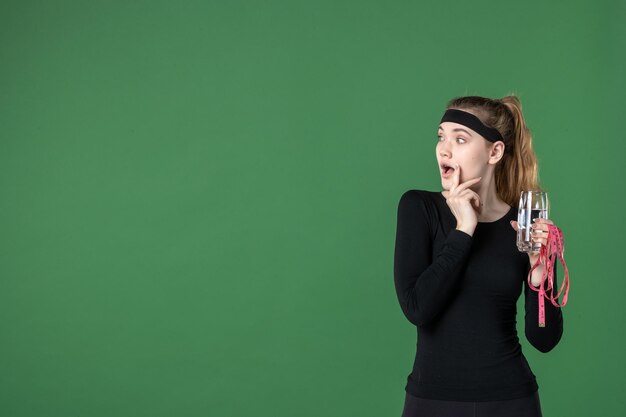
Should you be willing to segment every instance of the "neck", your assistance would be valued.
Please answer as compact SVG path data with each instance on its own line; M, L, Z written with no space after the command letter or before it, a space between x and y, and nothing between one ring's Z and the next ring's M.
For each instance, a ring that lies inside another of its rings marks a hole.
M511 207L505 202L499 198L496 191L495 180L495 176L488 176L485 182L481 182L474 191L479 195L482 204L477 216L478 221L491 221L499 219L503 215L510 210Z

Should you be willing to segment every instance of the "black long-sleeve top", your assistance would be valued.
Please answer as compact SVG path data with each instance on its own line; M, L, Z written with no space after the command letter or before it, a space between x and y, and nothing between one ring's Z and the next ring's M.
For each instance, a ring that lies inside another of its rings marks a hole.
M417 327L417 350L412 372L408 377L405 390L415 396L424 398L459 401L484 401L514 399L530 395L538 389L536 380L521 349L516 328L516 304L523 287L525 296L525 335L531 345L542 352L548 352L559 342L563 329L562 310L545 300L546 327L538 327L538 293L528 287L527 277L531 266L527 254L517 251L516 234L509 221L516 220L518 210L514 207L503 217L493 222L479 222L472 236L456 228L456 220L441 193L421 190L409 190L402 195L398 205L394 265L394 280L397 297L405 317ZM558 288L555 269L554 287Z

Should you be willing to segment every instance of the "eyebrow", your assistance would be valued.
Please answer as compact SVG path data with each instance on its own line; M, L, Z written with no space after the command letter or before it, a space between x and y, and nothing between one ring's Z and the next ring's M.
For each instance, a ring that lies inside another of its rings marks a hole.
M452 130L454 131L452 132L456 132L460 131L464 132L471 137L472 137L472 134L466 130L461 128L456 128ZM438 127L440 128L438 129L443 130L441 126Z

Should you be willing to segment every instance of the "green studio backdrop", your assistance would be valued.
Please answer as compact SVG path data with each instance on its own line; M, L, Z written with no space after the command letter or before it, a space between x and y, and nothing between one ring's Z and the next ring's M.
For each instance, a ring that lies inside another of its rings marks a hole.
M624 257L623 130L625 7L621 1L509 2L480 0L475 2L341 1L304 2L128 1L3 1L0 5L0 415L9 417L44 416L399 416L415 351L415 328L403 317L393 288L393 258L397 204L402 193L411 188L441 190L435 155L436 127L448 99L465 93L499 97L512 93L520 96L540 164L540 181L550 194L552 220L564 231L571 285L561 343L547 355L533 349L523 335L523 296L518 303L518 331L524 352L538 380L544 416L624 416Z

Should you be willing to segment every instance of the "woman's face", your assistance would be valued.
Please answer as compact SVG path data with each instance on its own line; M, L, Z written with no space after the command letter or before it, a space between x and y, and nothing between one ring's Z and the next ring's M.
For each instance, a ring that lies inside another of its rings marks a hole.
M446 166L454 168L457 163L461 167L459 184L464 182L481 176L485 179L487 172L489 157L489 142L473 130L463 125L452 122L442 122L438 130L438 141L436 147L436 155L440 172L442 183L444 190L449 190L452 184L452 178L454 173L454 169L447 169Z

